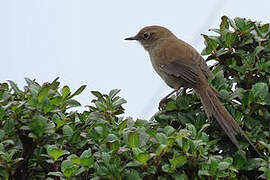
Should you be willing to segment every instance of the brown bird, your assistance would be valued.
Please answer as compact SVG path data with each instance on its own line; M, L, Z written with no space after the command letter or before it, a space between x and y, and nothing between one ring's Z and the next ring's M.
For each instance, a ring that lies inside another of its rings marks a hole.
M200 99L208 117L214 116L220 125L234 144L239 148L239 144L235 136L236 133L241 133L248 141L257 152L258 152L255 147L243 131L223 105L218 98L222 96L209 84L207 79L213 77L212 73L201 55L191 46L178 38L169 30L160 26L148 26L140 30L137 35L124 39L127 40L135 40L139 42L149 54L152 65L155 70L166 83L169 86L175 90L160 101L160 107L164 103L171 94L178 91L181 87L188 88L193 88Z

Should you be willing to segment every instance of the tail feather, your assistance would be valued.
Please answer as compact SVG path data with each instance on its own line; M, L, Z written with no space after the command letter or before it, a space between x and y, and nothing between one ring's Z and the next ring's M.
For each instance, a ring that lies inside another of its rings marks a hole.
M249 139L247 136L238 124L233 118L223 105L219 100L215 90L210 86L208 84L207 88L200 88L199 90L195 90L199 95L204 108L208 117L214 116L215 118L228 136L233 143L239 148L239 144L235 136L235 134L239 133L245 137L249 143L260 156L262 156L251 141Z
M240 126L236 123L230 114L222 104L217 97L215 91L209 86L208 88L204 89L200 89L197 93L199 94L200 98L205 110L208 117L214 116L220 125L233 143L239 148L239 144L235 136L235 134L240 133L242 133Z

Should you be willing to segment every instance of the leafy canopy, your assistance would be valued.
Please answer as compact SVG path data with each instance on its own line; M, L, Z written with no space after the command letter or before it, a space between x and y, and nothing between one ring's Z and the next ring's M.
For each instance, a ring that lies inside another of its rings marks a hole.
M95 97L92 101L93 105L83 112L71 111L71 108L81 105L74 98L82 92L86 86L82 86L72 93L67 85L60 89L58 78L52 82L40 85L36 82L26 78L27 85L21 91L13 81L4 82L0 84L0 179L7 179L112 179L220 179L224 178L233 179L254 179L259 178L270 179L270 94L269 90L270 80L270 35L269 24L262 24L241 18L230 19L223 15L219 29L210 29L218 35L203 35L206 47L201 54L208 55L207 60L213 60L217 63L212 67L215 77L211 82L221 94L229 98L233 98L240 103L231 103L222 99L224 104L237 122L264 157L259 157L244 138L239 137L241 150L237 149L222 130L215 120L207 118L198 97L192 92L183 91L177 96L173 96L169 101L163 111L159 111L148 121L140 119L135 120L123 117L124 110L122 106L126 101L118 96L119 90L115 89L106 94L96 91L91 91Z

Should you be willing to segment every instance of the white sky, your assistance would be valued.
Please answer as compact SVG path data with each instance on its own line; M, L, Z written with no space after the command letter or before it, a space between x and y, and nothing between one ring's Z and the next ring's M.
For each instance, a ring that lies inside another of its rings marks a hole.
M270 22L270 0L249 1L245 0L210 0L200 1L196 0L182 1L176 1L139 0L135 1L121 0L108 1L102 0L97 1L85 0L0 0L0 81L13 80L21 87L25 86L24 77L35 78L39 82L51 81L59 76L62 86L69 85L73 91L85 83L88 88L76 98L84 105L89 104L91 99L90 90L97 90L105 93L114 88L122 89L120 95L129 102L125 105L126 112L125 116L131 116L135 118L150 118L157 110L158 103L161 98L171 91L153 71L148 55L138 43L123 41L125 37L135 35L141 27L152 25L161 25L170 29L180 38L191 44L201 52L203 45L203 39L200 33L207 33L209 28L218 27L221 15L226 15L232 18L237 17L244 17L264 22Z

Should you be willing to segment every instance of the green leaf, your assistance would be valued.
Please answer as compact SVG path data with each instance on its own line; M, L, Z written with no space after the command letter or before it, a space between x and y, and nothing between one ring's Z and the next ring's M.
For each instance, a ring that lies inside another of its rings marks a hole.
M59 148L55 145L48 145L47 148L47 152L49 156L53 158L54 161L58 160L58 158L64 154L64 150L63 150Z
M175 180L188 180L188 179L187 175L183 172L184 173L179 174L181 173L176 173L171 175L174 179Z
M63 131L63 134L67 136L72 136L74 132L72 128L68 125L64 125L63 129L62 127Z
M228 53L230 51L227 49L220 49L216 51L216 56L219 57L223 55Z
M206 48L203 49L201 53L202 56L204 56L208 55L212 53L211 49L206 47Z
M229 157L226 158L222 161L229 163L231 165L233 162L233 158Z
M248 159L248 161L245 166L244 169L247 169L245 170L250 171L258 168L263 165L262 164L262 163L264 160L260 158L251 158L253 159Z
M97 165L96 170L97 168L97 174L100 176L105 176L109 174L107 173L109 173L107 168L103 165L98 165L97 163L96 167Z
M171 164L173 169L175 169L179 167L184 165L187 161L187 157L185 156L179 156L179 157L172 159L169 160L170 164Z
M171 168L169 164L166 164L162 166L162 170L167 173L173 173L175 170L172 168Z
M9 89L9 87L7 83L0 83L0 89L3 90L8 91Z
M118 128L119 126L119 132L123 131L124 127L125 129L127 125L127 119L123 121L119 124Z
M105 152L101 154L101 156L105 164L105 165L109 166L110 164L111 154L110 154L106 152L105 154Z
M222 16L221 19L222 21L220 25L220 31L222 32L228 30L229 30L229 26L228 17L226 16Z
M9 80L7 80L9 83L11 87L14 92L14 93L19 94L21 92L18 87L13 81Z
M192 136L194 137L198 134L197 133L196 129L194 125L190 123L187 123L186 125L188 130L190 131Z
M167 140L168 142L168 137L163 133L158 133L156 134L156 138L158 142L158 143L162 144L166 144Z
M54 97L54 98L50 100L50 103L54 105L61 105L62 101L62 97L61 96L58 96Z
M77 155L73 154L72 154L68 156L67 159L71 159L74 164L80 164L80 159Z
M37 98L39 103L41 103L48 94L49 90L50 90L50 86L49 85L45 85L47 86L42 87L39 92L38 95L38 97Z
M103 99L103 96L100 92L96 91L91 91L92 94L98 98Z
M105 112L107 108L106 107L102 102L98 101L96 101L95 104L98 109L99 110Z
M82 105L77 101L73 99L69 99L64 102L68 105L68 108L74 107L78 107Z
M218 163L219 163L217 159L212 157L210 159L210 169L209 169L211 173L211 174L215 174L218 168Z
M269 24L265 24L260 27L259 26L259 30L262 32L260 33L268 33L269 31Z
M237 36L236 33L227 32L226 34L225 32L225 43L227 47L231 47L233 44Z
M114 89L110 91L109 94L108 94L111 99L113 99L120 91L120 89Z
M204 124L198 132L198 134L202 134L202 132L208 127L212 125L208 124Z
M114 102L113 103L114 106L119 106L126 103L127 101L124 99L122 98Z
M0 143L5 135L5 131L1 129L0 130ZM1 147L0 150L1 152Z
M126 167L137 167L142 165L143 164L138 161L133 161L128 163L127 162Z
M102 136L106 136L107 132L106 133L106 128L101 125L94 128L94 129L98 134Z
M77 169L74 174L74 176L81 177L81 174L88 171L86 169L85 167L80 167L82 168Z
M53 176L60 177L64 177L64 176L61 172L57 171L59 172L49 172L48 175Z
M156 152L155 152L158 157L162 152L166 152L168 148L168 146L163 144L160 144L156 150Z
M91 153L91 149L87 149L89 150L86 150L81 154L80 159L80 164L83 166L89 167L94 164L94 157L92 157Z
M190 148L191 144L190 146L190 141L188 140L186 141L184 141L183 146L183 148L184 152L188 152Z
M232 64L228 66L231 68L232 68L237 71L243 73L245 72L245 66L244 65L242 66L238 66L235 59L233 57L232 60Z
M24 78L30 88L34 89L38 92L40 88L40 85L34 81L32 81L32 80L28 78Z
M3 177L5 179L3 180L8 180L9 178L9 173L7 169L6 170L4 169L0 169L0 177Z
M3 124L3 129L5 132L5 134L9 134L13 132L14 131L14 127L15 123L13 119L8 119L4 121Z
M176 110L177 108L175 101L170 101L166 104L165 109L165 110L170 111Z
M266 175L265 176L267 180L270 179L270 168L268 168L268 169L265 173Z
M81 158L87 158L91 157L92 153L91 154L91 149L90 148L84 151L83 152L80 157Z
M237 30L238 29L233 20L229 18L228 19L229 23L231 27L235 30Z
M56 114L54 114L52 118L53 122L55 122L57 125L57 129L61 127L67 123L66 121L60 119L60 117Z
M59 77L58 77L56 78L55 78L51 84L51 89L54 90L58 89L58 87L60 83L61 82L58 82Z
M270 73L270 61L268 61L262 64L263 71L264 70L266 72Z
M166 126L163 131L164 131L164 134L165 132L167 136L169 136L176 131L175 130L172 126Z
M221 172L222 171L229 168L230 164L231 163L225 162L220 162L218 166L218 168Z
M144 164L146 164L146 163L150 156L149 153L145 152L146 153L139 153L136 157L136 159L140 162Z
M110 142L110 150L115 151L113 150L118 150L120 146L120 142L118 141L113 141L115 142Z
M210 170L199 170L198 173L199 176L211 176L211 175L209 171Z
M74 174L75 170L76 170L72 161L70 160L64 160L61 165L61 171L63 172L64 176L68 178L72 176Z
M114 134L109 134L106 139L107 142L113 142L118 141L118 137Z
M83 85L79 88L72 94L68 97L69 99L74 97L75 96L79 95L86 87L86 85Z
M166 143L167 146L173 146L173 145L175 141L175 137L169 137L167 142Z
M265 83L260 82L256 83L255 85L253 85L251 90L254 94L254 96L255 98L259 98L263 99L267 96L268 92L268 85Z
M208 30L211 31L215 32L219 34L221 34L221 33L220 29L216 28L212 28Z
M63 99L67 98L68 96L69 94L70 96L70 88L68 86L64 86L61 90L61 92Z
M224 171L218 171L216 175L218 178L223 178L229 176L229 173Z
M254 58L256 55L258 58L259 53L263 51L265 48L262 46L257 46L254 51L253 54Z
M146 120L141 119L137 119L135 123L135 126L138 127L147 127L149 124L150 123Z
M210 36L204 35L203 36L205 40L205 42L207 46L205 50L203 51L202 55L206 55L212 53L210 52L216 51L216 50L218 46L218 41L217 39L213 40L215 39L208 37Z
M132 170L128 173L127 180L141 180L142 179L139 174L136 170Z
M260 141L260 145L261 144L266 148L267 148L269 154L270 152L270 144L268 144L262 141ZM1 138L0 137L0 139L1 139Z
M132 148L140 146L139 145L139 136L138 132L131 132L128 134L128 138L129 146Z
M177 144L181 149L183 146L183 138L178 138L175 140Z
M238 29L242 32L246 30L247 28L246 27L246 23L244 19L240 18L239 19L238 17L234 19L234 21Z
M181 110L187 110L188 109L190 104L191 104L190 100L188 96L178 96L176 99L176 104L180 111Z
M47 126L48 119L40 115L36 115L36 117L35 115L31 121L30 121L29 125L34 133L35 135L39 136L43 135L43 132L44 134Z

